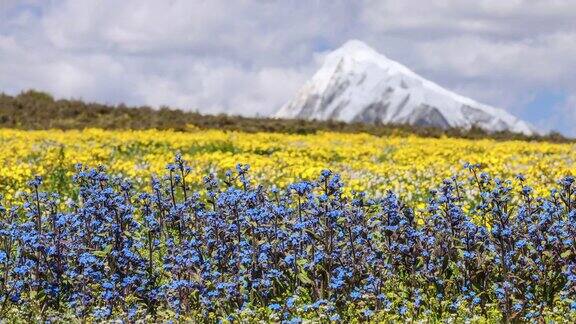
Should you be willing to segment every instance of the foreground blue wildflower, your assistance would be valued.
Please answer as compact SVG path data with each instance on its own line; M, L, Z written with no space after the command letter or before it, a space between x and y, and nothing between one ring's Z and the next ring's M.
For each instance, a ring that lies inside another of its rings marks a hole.
M486 315L488 307L495 307L502 321L530 321L542 319L546 312L560 309L569 314L576 306L576 187L573 177L564 177L548 197L536 197L523 176L518 175L519 187L481 172L478 165L466 165L470 183L452 177L430 192L427 208L419 215L392 191L379 198L371 198L364 193L344 194L344 185L338 175L325 169L316 181L297 182L282 190L252 185L248 165L239 165L220 180L216 175L207 175L200 189L189 181L190 168L179 154L165 176L152 179L149 192L137 192L128 180L110 176L103 167L92 169L79 165L73 179L79 196L63 210L61 197L42 192L42 177L33 178L24 194L22 203L15 206L0 206L0 314L12 310L48 309L63 313L72 312L79 318L138 320L167 314L175 318L216 318L234 320L257 309L272 320L300 322L301 318L316 317L332 321L375 320L383 313L397 320L452 315L466 318Z

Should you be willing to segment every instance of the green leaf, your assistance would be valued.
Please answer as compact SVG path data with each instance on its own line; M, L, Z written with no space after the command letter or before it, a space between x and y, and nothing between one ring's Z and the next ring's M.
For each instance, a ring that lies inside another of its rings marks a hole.
M104 250L96 251L93 252L94 255L98 257L103 258L107 256L111 251L113 247L112 245L108 245Z
M301 271L298 275L298 277L301 282L305 284L312 284L313 282L309 277L306 271Z
M297 260L296 263L299 267L303 267L307 262L307 260L302 258L301 258Z

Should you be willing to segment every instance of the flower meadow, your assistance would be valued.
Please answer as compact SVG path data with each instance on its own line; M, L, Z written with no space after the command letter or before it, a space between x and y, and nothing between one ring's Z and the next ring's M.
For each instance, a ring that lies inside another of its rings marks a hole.
M140 131L69 130L25 131L5 129L0 132L0 319L48 321L83 320L161 321L174 319L199 322L238 321L375 321L566 321L576 316L576 245L573 241L576 224L576 185L571 175L576 173L576 149L575 144L394 136L381 137L364 134L319 133L310 135L230 132L193 129L183 132L150 130Z
M573 176L560 177L545 195L538 195L522 174L508 181L484 172L480 164L463 164L463 177L450 177L429 188L425 208L415 207L391 190L379 195L348 189L339 174L322 169L314 180L298 180L282 187L264 185L250 177L250 166L241 164L221 175L209 172L196 184L191 167L179 153L160 175L151 177L146 188L138 189L130 177L111 174L107 169L76 164L68 197L44 191L43 177L34 177L12 202L0 206L0 311L3 318L44 320L89 319L93 320L156 321L171 319L206 322L263 320L299 323L306 320L339 322L428 320L433 321L568 321L576 315L576 184Z
M69 180L75 172L74 163L94 166L106 165L109 173L130 177L135 187L142 189L148 186L150 176L162 173L165 165L171 161L176 151L181 153L193 168L190 175L191 183L200 183L206 174L215 173L222 177L225 170L234 168L237 163L250 164L252 178L262 184L284 187L299 180L314 180L323 169L329 169L339 174L346 183L345 191L362 191L381 196L391 189L405 199L425 206L429 190L444 179L456 174L465 175L461 168L464 163L482 164L484 171L504 179L510 179L520 172L532 183L536 194L545 195L556 180L567 174L576 174L576 147L574 143L559 144L543 142L480 140L391 136L381 137L366 134L320 133L308 135L269 133L226 132L213 130L192 129L187 132L149 130L141 131L107 131L98 129L74 130L26 131L0 128L0 190L8 201L35 175L44 175L44 188L66 195L74 192Z

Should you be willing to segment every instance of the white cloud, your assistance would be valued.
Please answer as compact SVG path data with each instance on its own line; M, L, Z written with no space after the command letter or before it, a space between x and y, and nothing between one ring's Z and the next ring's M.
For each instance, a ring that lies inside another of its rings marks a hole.
M530 82L538 82L549 83L567 78L569 79L576 78L571 72L576 70L576 31L572 33L551 34L534 39L511 41L492 41L476 37L463 37L447 38L442 40L422 42L418 47L421 54L421 63L424 67L436 70L442 70L465 77L474 78L494 77L512 79L531 78Z

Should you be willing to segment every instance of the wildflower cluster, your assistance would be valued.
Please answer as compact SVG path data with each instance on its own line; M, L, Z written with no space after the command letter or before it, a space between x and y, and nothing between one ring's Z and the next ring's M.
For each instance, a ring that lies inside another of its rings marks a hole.
M334 321L433 318L484 318L510 321L543 319L555 312L567 317L576 305L576 186L574 177L564 177L548 197L536 197L521 175L517 180L519 187L481 172L478 165L465 165L470 172L469 182L450 177L431 193L425 210L414 210L391 191L380 198L372 198L361 192L346 195L340 176L325 169L315 181L296 182L281 190L252 184L248 165L239 165L222 178L209 174L203 181L203 190L193 191L188 164L178 155L163 177L151 179L150 191L138 193L127 179L110 176L103 167L92 169L79 165L73 179L77 198L63 202L57 195L41 192L42 178L32 179L20 205L0 207L0 313L46 318L47 314L69 314L81 318L130 320L172 318L204 320L255 318L291 322L312 318Z
M108 173L121 173L130 178L136 190L145 190L152 175L162 173L166 164L171 162L175 151L180 151L193 168L189 176L190 183L199 184L207 173L217 170L233 169L239 161L250 164L253 181L282 188L302 179L313 181L324 168L339 174L346 183L345 192L365 191L371 195L381 196L388 190L392 190L412 205L423 209L429 189L460 170L456 167L466 161L485 164L485 171L500 178L511 178L522 172L527 178L536 180L533 187L535 195L545 195L556 179L568 174L576 174L576 143L476 140L452 138L428 138L412 136L374 136L366 134L319 133L306 135L298 134L229 132L213 130L190 130L185 132L152 130L128 131L98 129L29 131L0 128L0 191L9 203L33 175L44 175L43 189L49 191L55 190L65 197L73 193L69 180L75 171L74 162L92 166L106 165Z

